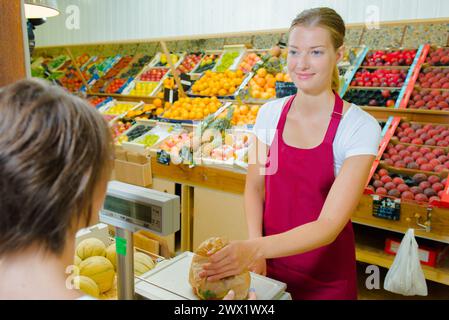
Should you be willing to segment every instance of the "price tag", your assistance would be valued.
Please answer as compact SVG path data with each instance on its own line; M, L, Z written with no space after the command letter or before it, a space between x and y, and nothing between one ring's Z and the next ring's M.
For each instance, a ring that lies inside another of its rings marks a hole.
M276 97L279 98L280 98L293 95L297 93L297 89L293 82L276 82Z
M163 150L157 152L157 162L164 165L169 165L170 163L170 154Z
M383 198L377 195L373 196L373 216L384 219L398 221L400 218L400 206L401 202L400 199Z

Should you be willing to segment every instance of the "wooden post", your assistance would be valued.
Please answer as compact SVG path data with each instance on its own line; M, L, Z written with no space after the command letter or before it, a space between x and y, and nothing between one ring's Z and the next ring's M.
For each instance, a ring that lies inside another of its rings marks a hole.
M24 50L29 50L25 45L24 36L24 32L22 24L22 1L0 0L0 19L1 23L0 32L0 37L2 44L0 47L0 87L10 84L16 81L27 77L27 60L25 56L29 54Z
M168 64L172 73L176 83L178 87L178 94L179 98L182 98L186 96L186 95L183 89L181 81L176 72L176 70L172 62L172 60L170 54L166 45L165 41L161 41L160 43L164 54L166 55Z
M87 94L91 94L91 92L87 82L84 77L76 61L76 60L71 51L69 48L66 48L66 50L75 67L78 74L78 75L82 81L86 89Z
M363 38L366 30L366 27L363 27L361 35L359 39L358 45L359 47L362 43Z
M408 26L406 24L404 27L402 36L400 42L399 47L402 48L405 37L405 35L407 31Z

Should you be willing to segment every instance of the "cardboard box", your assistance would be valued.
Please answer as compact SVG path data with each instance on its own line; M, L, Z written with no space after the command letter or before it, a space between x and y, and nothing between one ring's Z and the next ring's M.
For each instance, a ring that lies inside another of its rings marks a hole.
M122 182L144 187L146 187L152 184L152 179L151 162L148 158L146 163L142 164L126 161L116 159L114 171L115 171L115 179Z
M418 249L419 258L422 265L427 265L435 268L440 257L439 257L442 251L440 248L431 248L424 246L419 246ZM389 254L396 255L400 245L400 241L388 238L387 237L385 247L385 252Z

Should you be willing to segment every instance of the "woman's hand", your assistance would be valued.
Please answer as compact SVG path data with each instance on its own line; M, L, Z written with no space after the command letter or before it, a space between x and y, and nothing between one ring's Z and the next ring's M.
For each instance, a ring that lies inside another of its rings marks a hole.
M257 243L253 240L247 240L243 241L233 241L223 248L214 254L209 259L210 263L205 264L203 267L203 272L199 273L201 277L208 277L208 281L216 281L226 277L240 274L246 269L253 265L255 261L261 260Z

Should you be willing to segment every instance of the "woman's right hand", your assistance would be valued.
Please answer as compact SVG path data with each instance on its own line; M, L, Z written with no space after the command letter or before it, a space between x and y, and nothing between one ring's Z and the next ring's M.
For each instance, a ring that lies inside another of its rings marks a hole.
M266 259L259 259L255 261L249 266L249 271L265 276L266 276L267 272L266 263Z

